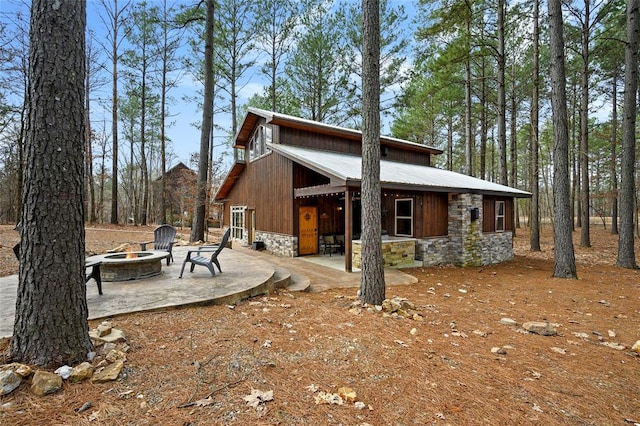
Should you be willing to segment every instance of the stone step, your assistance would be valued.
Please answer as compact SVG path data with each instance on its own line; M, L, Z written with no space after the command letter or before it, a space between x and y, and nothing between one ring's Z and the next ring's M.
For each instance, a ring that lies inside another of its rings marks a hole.
M275 272L273 278L274 286L276 289L285 288L289 287L291 283L291 273L286 269L276 265L272 264L274 268Z
M275 289L286 289L289 291L299 292L298 291L306 292L310 291L310 280L306 276L290 272L289 270L281 266L271 263L275 271L273 278Z
M291 273L291 284L286 288L290 291L303 292L311 292L311 282L309 278L303 275L295 273Z

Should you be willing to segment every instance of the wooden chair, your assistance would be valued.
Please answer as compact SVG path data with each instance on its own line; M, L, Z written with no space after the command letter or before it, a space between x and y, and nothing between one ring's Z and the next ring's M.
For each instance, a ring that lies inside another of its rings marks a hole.
M172 249L175 242L176 230L173 226L164 224L160 226L154 230L154 240L140 243L142 252L147 250L146 245L153 243L154 245L154 250L161 250L169 252L169 256L166 258L168 267L173 260Z
M202 246L197 249L188 251L180 272L179 278L182 278L186 263L191 263L190 272L193 272L195 266L198 265L207 267L211 274L211 276L215 276L215 270L214 265L218 268L219 272L222 272L218 257L219 253L226 247L230 234L230 227L225 233L221 242L217 245ZM205 257L200 254L207 253L212 252L211 257Z

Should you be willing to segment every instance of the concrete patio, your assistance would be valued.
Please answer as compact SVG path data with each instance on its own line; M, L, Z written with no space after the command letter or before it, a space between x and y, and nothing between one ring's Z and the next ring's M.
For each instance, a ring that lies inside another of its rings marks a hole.
M360 272L344 273L344 258L340 256L315 256L307 258L283 258L241 247L223 250L219 256L223 272L212 277L206 268L197 266L191 274L186 267L182 280L178 276L189 246L178 246L173 249L175 262L168 266L163 264L161 274L155 277L131 281L102 283L104 295L100 296L93 280L87 282L87 301L90 319L104 318L127 313L171 308L194 305L233 304L243 299L271 292L278 287L286 287L291 291L323 291L334 288L358 288L360 283ZM0 337L12 336L18 280L17 275L0 278ZM385 278L387 286L416 283L416 278L395 269L385 269Z

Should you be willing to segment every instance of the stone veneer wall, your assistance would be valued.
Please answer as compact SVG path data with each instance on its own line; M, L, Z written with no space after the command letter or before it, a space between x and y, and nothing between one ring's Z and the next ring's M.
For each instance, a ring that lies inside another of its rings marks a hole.
M462 266L482 266L481 248L482 232L482 211L483 199L482 195L465 193L451 196L449 203L449 234L452 238L452 242L455 242L454 238L459 237L460 246L455 248L460 255L453 259L453 263ZM478 208L480 212L479 219L471 221L471 208Z
M454 263L452 259L451 251L452 245L449 237L444 236L442 237L434 237L425 239L421 239L416 242L416 259L422 261L423 266L434 266L444 264Z
M268 252L286 257L294 257L298 255L298 237L285 234L279 234L255 230L255 241L261 241L265 243L265 248Z
M414 261L416 257L416 249L417 241L414 239L391 239L382 241L382 253L385 267L409 267L414 265ZM356 268L361 268L362 264L362 257L361 253L362 249L362 245L360 241L354 241L352 245L352 265Z
M483 264L491 264L500 263L512 259L514 255L513 248L513 237L512 232L508 231L507 232L487 233L482 233L482 260Z
M513 238L511 232L489 233L482 233L483 201L482 195L472 194L456 194L449 197L449 220L448 224L449 236L434 237L421 239L417 242L416 258L422 261L424 266L431 266L448 263L463 266L478 266L502 262L513 258ZM478 220L471 221L471 208L478 208L480 213Z

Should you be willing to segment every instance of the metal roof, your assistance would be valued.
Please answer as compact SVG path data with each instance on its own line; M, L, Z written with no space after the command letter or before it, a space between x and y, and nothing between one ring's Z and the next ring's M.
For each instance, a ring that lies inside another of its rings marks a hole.
M380 160L380 178L382 187L404 187L408 189L440 191L445 192L467 192L494 195L504 195L522 198L532 196L529 192L524 191L459 173L427 166ZM277 144L268 144L272 150L294 161L336 180L342 181L348 185L359 184L362 176L361 171L362 160L360 156Z

